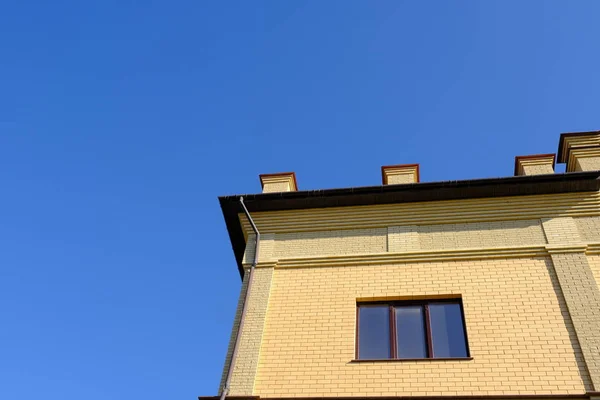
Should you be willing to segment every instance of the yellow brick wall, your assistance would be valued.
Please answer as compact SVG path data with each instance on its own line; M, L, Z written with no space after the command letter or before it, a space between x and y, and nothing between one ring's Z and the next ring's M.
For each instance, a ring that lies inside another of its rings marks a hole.
M471 248L527 245L542 244L547 243L539 220L520 220L516 221L508 221L473 223L424 225L418 227L418 233L421 249L430 250L439 249Z
M596 389L600 388L600 291L597 285L586 255L582 252L562 252L558 249L559 253L552 252L551 257L561 290L566 302L568 310L576 332L592 383Z
M600 287L600 255L588 255L588 261L593 274L596 282L599 287Z
M418 226L414 225L406 225L402 226L392 226L388 227L388 252L412 252L420 250L420 246Z
M275 234L261 234L260 246L259 251L259 262L266 261L274 259L275 255ZM243 259L243 264L245 264L249 267L254 260L256 241L256 234L250 234L247 239L246 246Z
M377 253L386 252L387 248L387 228L375 228L371 229L341 230L279 234L275 235L275 244L274 253L277 258L298 257L339 254L356 254Z
M282 269L275 269L254 390L254 394L262 397L337 396L388 396L582 393L592 388L551 262L546 258L522 258L517 259L417 263L411 264ZM365 298L460 294L463 298L472 361L440 361L351 363L355 353L356 300Z
M578 218L574 218L576 224L579 232L584 241L591 242L600 242L600 217L582 217Z
M427 250L513 246L546 244L546 240L540 220L519 220L515 221L482 222L478 223L393 226L386 228L357 229L269 234L262 234L260 256L261 261L300 257L332 255L365 254ZM252 262L255 236L251 234L248 239L247 251L244 259L245 263Z
M557 394L580 393L600 387L600 359L596 354L600 346L599 321L588 319L587 298L600 303L600 255L584 256L584 243L600 243L600 216L575 217L560 215L550 218L464 223L391 225L380 228L343 229L314 231L265 233L261 235L260 261L266 263L258 269L259 283L253 290L254 305L248 315L248 325L244 331L230 395L260 395L264 397L414 395ZM459 294L463 295L473 361L443 361L350 363L354 355L355 306L357 298ZM408 263L393 265L346 265L338 262L336 267L317 267L306 261L295 264L288 259L336 255L372 255L373 259L383 259L374 253L394 253L444 250L509 248L527 245L542 246L546 244L555 264L544 258ZM255 236L249 233L244 263L253 260ZM584 278L594 277L596 282L583 287L580 278L572 277L574 265ZM555 274L558 267L560 280Z
M582 239L581 239L577 224L574 218L568 217L561 217L557 218L550 218L542 219L542 223L547 241L549 244L556 245L561 245L582 243Z
M238 352L233 369L233 373L229 391L230 396L252 394L258 363L259 355L261 350L262 340L273 274L273 268L261 268L254 271L252 279L252 284L247 306L246 315L238 347ZM244 296L248 283L249 272L246 271L232 331L232 336L220 385L219 392L223 388L231 361L234 340L239 328Z
M218 393L220 393L223 388L225 384L228 373L230 366L234 348L236 338L238 333L244 302L246 291L247 290L249 274L245 274L242 283L239 296L235 315L231 333L228 347L225 359L224 367L222 373L221 379L219 384Z

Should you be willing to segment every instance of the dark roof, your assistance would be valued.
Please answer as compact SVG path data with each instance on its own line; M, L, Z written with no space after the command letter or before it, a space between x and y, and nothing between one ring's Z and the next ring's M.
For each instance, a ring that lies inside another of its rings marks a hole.
M555 174L479 179L456 181L430 182L410 184L319 190L224 196L219 199L240 274L243 277L242 261L245 248L245 241L238 216L242 211L239 201L240 196L244 196L244 201L250 213L254 212L350 206L465 199L562 193L596 191L600 189L600 171Z

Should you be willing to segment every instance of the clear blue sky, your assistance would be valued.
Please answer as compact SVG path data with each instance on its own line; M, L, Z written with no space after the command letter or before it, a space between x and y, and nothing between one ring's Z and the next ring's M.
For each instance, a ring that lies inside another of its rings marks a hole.
M216 196L260 191L258 173L296 171L301 189L379 185L381 165L419 162L423 182L513 175L514 155L556 152L560 132L600 129L600 23L600 1L503 1L326 1L216 2L201 1L6 1L0 6L0 398L7 399L193 399L198 395L216 395L241 282Z

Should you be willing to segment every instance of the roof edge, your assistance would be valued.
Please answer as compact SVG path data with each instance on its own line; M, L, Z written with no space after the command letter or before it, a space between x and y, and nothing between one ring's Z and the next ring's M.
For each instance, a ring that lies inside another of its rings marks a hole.
M239 202L239 197L243 196L245 204L250 212L256 212L335 207L454 200L476 198L505 197L576 192L596 191L600 189L600 171L587 171L556 174L516 176L497 178L403 184L320 190L222 196L219 200L240 274L242 277L244 272L242 264L243 254L245 250L245 240L238 216L242 211Z

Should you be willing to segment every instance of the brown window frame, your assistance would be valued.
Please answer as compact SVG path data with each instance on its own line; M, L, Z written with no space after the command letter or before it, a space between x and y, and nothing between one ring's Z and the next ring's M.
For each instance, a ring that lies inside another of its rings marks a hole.
M355 361L387 361L391 360L398 361L441 360L452 360L471 359L465 316L462 298L452 298L448 299L434 299L412 300L387 301L367 302L357 302L356 316L355 353ZM461 312L461 319L465 341L466 357L434 357L431 324L429 312L429 305L434 304L458 304ZM360 313L361 306L384 306L388 305L389 325L390 357L383 359L359 359L359 353L360 333L359 329ZM424 313L425 337L427 353L427 357L421 358L398 358L396 340L395 307L401 307L404 306L422 306Z

